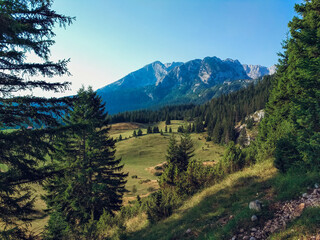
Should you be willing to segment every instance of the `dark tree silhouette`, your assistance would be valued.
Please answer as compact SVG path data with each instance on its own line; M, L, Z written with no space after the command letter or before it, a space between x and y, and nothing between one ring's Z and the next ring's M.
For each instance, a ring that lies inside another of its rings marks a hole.
M69 83L48 83L40 77L51 77L56 75L60 76L68 74L67 66L68 60L53 62L49 60L50 48L54 43L53 39L54 35L53 29L56 24L64 27L72 23L72 18L58 14L51 9L52 1L35 0L31 1L21 0L8 0L1 1L0 10L0 129L16 128L16 131L0 131L0 163L6 166L6 170L0 172L0 219L4 227L0 230L3 239L19 239L25 237L22 228L17 226L16 222L25 218L32 208L33 203L30 192L27 186L21 184L39 181L50 175L50 168L39 164L45 161L45 156L53 149L49 141L58 130L59 123L58 119L68 107L70 99L64 98L57 99L53 98L47 99L38 97L24 96L17 97L16 93L22 90L32 90L36 88L56 92L63 91L69 87ZM42 61L38 62L28 62L27 52L36 54Z

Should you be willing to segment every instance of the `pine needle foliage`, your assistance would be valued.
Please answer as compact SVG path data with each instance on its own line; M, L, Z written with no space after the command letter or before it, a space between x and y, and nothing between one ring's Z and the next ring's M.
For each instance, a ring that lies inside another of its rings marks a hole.
M280 54L280 58L273 88L266 110L266 117L261 125L261 129L259 138L261 151L260 158L264 158L269 155L275 155L276 159L276 166L283 172L287 171L290 166L297 165L312 168L319 165L320 147L320 13L320 0L305 0L303 3L295 5L295 9L298 14L289 23L290 35L284 43L284 53Z
M122 199L125 188L127 174L122 172L123 166L120 159L115 159L115 140L108 136L109 129L105 107L101 99L90 87L87 91L82 87L74 101L73 110L64 119L66 126L79 126L79 128L71 128L57 144L57 152L55 156L57 163L57 171L62 173L49 181L46 187L48 194L45 198L53 213L58 212L64 219L67 224L70 231L74 234L79 235L83 234L83 226L91 221L98 221L104 212L111 214L119 210L122 205ZM52 229L49 224L49 233Z
M69 83L50 83L44 80L43 77L61 76L69 73L67 69L68 59L55 62L50 61L50 47L55 43L53 39L55 35L53 29L55 25L64 27L72 23L74 19L57 13L51 9L52 0L0 0L0 6L0 140L0 163L8 170L0 172L0 220L3 224L0 233L2 239L24 239L28 237L22 227L18 227L17 221L27 221L27 215L32 211L33 200L26 183L41 181L50 174L50 167L44 167L45 157L53 148L49 141L57 132L60 124L57 117L62 115L69 105L69 98L52 98L48 99L20 94L17 98L19 92L25 90L33 91L36 87L46 91L60 92L69 88ZM35 55L39 58L39 62L31 62L27 60L30 53ZM16 131L3 131L13 127Z

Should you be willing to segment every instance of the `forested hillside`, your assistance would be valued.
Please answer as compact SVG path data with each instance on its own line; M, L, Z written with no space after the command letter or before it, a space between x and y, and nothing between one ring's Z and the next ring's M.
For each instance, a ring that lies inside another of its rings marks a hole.
M223 95L217 98L213 98L210 102L202 105L188 105L168 106L155 111L149 110L144 110L121 113L109 116L111 123L122 122L130 122L151 123L160 121L164 121L168 119L185 120L195 120L195 124L203 124L202 131L206 128L209 135L215 143L227 143L235 140L238 134L235 132L234 127L240 121L245 121L245 117L258 110L265 108L265 104L267 103L272 82L274 78L273 76L266 76L256 84L252 84L245 88L230 94Z

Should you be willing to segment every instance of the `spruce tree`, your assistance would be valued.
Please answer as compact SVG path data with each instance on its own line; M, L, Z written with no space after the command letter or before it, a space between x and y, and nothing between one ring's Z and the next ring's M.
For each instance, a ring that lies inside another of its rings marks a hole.
M79 126L79 128L68 131L65 136L57 144L57 152L54 159L58 162L56 171L63 172L47 183L46 188L48 194L45 199L53 213L59 213L68 225L71 233L81 237L83 226L91 221L98 221L104 211L111 214L120 209L122 202L122 198L124 191L125 179L127 175L122 172L123 166L120 159L115 159L115 141L108 134L109 130L105 108L100 97L90 88L87 91L82 88L74 101L73 110L64 119L66 126ZM51 226L49 224L48 228L50 233Z
M159 129L156 125L154 128L153 126L153 133L159 133Z
M68 60L63 60L56 62L49 61L50 47L55 43L53 39L55 35L53 29L56 24L64 27L72 23L72 18L57 13L51 9L52 1L35 0L31 1L21 0L0 1L0 129L15 128L15 131L0 131L0 163L6 166L8 170L0 172L0 220L2 226L0 230L1 239L17 239L24 238L24 232L17 226L17 221L25 220L33 205L30 191L25 183L40 181L51 175L50 167L39 167L44 165L45 157L53 148L50 141L57 132L60 124L58 119L68 107L70 99L66 98L49 98L33 97L22 93L17 97L18 93L23 90L31 91L37 88L47 91L59 92L69 88L69 83L50 83L40 78L47 77L60 76L68 74L67 66ZM39 57L39 62L30 62L27 53L31 53ZM25 129L32 125L32 130Z
M166 118L165 124L167 125L171 125L171 121L169 115L167 115Z
M309 167L319 166L320 144L320 70L320 34L319 36L320 9L319 0L306 0L301 4L296 4L295 9L299 16L295 16L289 24L290 31L290 35L284 44L284 53L280 55L276 78L273 87L266 110L266 116L261 125L259 136L259 143L262 150L260 154L260 158L276 154L277 166L289 166L298 163ZM289 153L295 156L285 156ZM282 164L282 160L287 162Z
M179 185L178 180L186 171L191 158L194 156L194 148L193 143L189 134L184 132L180 137L180 142L177 141L175 135L172 135L169 141L166 158L167 160L167 165L160 179L159 183L162 188L166 188L167 185Z
M141 129L139 129L137 133L138 136L142 136L143 134Z

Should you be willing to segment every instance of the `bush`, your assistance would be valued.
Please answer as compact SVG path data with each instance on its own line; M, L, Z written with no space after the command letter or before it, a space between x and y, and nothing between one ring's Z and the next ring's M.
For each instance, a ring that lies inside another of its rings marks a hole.
M139 177L136 175L132 175L131 178L133 179L137 179Z
M137 189L136 185L133 185L131 193L132 192L134 195L137 191Z
M147 205L147 211L146 211L148 218L151 223L155 223L163 219L169 217L172 213L174 208L175 209L181 205L181 199L175 194L171 192L168 192L158 191L154 193L148 198Z
M163 170L163 167L161 166L157 166L153 169L158 170Z
M158 172L158 171L153 174L156 176L161 176L162 174L162 172Z
M148 187L147 190L148 192L152 192L156 189L153 187Z
M151 181L150 179L146 179L145 180L141 180L140 179L139 184L147 183Z
M219 164L219 168L220 172L226 174L234 172L242 169L245 165L245 155L244 155L239 147L235 145L235 143L231 141L228 145L226 151L222 160L221 160Z
M253 128L252 127L254 126L254 119L253 118L249 118L246 122L247 127L249 130Z

